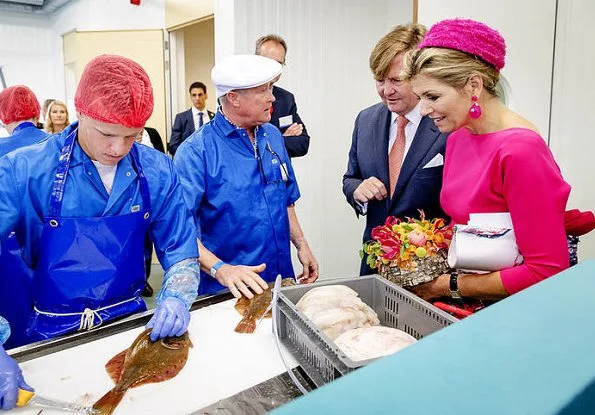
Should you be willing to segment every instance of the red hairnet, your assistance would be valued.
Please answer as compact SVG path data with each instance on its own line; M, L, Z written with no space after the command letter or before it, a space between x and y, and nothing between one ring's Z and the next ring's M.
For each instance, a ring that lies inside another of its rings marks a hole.
M152 87L148 75L140 65L133 61L124 57L113 55L100 55L89 62L86 66L80 80L75 97L75 106L77 111L84 115L101 122L121 125L131 128L142 128L152 113L154 104Z
M34 93L27 87L23 85L16 85L3 90L0 94L0 119L4 125L15 122L38 118L40 114L40 105Z

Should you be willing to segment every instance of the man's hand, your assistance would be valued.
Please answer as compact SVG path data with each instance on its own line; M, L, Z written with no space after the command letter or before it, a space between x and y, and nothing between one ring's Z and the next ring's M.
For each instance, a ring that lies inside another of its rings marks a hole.
M353 194L355 199L356 200L361 203L365 203L373 199L378 200L382 200L387 197L387 191L383 183L377 178L372 176L364 180L356 189Z
M303 130L303 126L304 125L296 123L292 123L286 130L283 134L283 136L298 136L302 134Z
M298 258L300 262L303 266L303 270L302 274L298 276L298 281L301 283L311 283L317 280L319 276L319 265L305 240L302 240L297 250Z
M268 288L268 284L257 274L263 272L267 265L263 263L257 266L234 265L226 264L220 267L217 271L215 275L216 280L221 284L227 287L236 298L240 298L243 295L249 299L253 298L252 290L257 294L261 294Z

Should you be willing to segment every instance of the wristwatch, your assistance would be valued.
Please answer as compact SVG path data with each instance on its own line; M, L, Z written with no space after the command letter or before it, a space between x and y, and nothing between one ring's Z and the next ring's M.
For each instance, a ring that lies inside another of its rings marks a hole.
M210 269L210 274L214 279L218 269L222 266L226 264L224 261L218 261L217 263L213 265Z
M458 271L452 271L450 277L450 294L451 298L456 299L462 299L462 296L459 290L458 283L458 278L459 274Z

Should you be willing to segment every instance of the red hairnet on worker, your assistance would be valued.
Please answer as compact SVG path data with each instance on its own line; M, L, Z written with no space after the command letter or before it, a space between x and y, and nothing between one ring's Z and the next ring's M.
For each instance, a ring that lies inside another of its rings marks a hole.
M4 155L19 148L37 143L48 137L48 134L36 128L38 119L40 115L40 106L36 96L27 86L21 85L15 85L7 88L0 93L0 122L3 124L10 136L7 138L0 139L0 156Z

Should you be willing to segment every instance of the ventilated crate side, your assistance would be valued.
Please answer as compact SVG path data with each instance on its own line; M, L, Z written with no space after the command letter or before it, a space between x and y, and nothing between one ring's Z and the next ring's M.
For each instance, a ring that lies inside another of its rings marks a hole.
M320 338L319 334L310 327L303 323L301 319L292 308L285 303L283 298L278 304L279 316L278 322L280 339L283 343L294 356L312 380L317 386L321 386L347 373L348 369L336 358L336 353L328 347L327 343Z
M341 284L349 287L358 293L359 297L377 313L381 324L402 330L419 339L456 321L455 318L422 301L407 291L378 276L368 276L349 279L328 280L312 285L284 287L279 299L285 324L285 331L292 334L287 337L288 348L293 347L292 353L302 365L306 371L318 386L321 379L326 383L338 377L367 364L372 360L354 362L342 353L333 342L320 332L295 306L301 297L308 291L316 286Z

